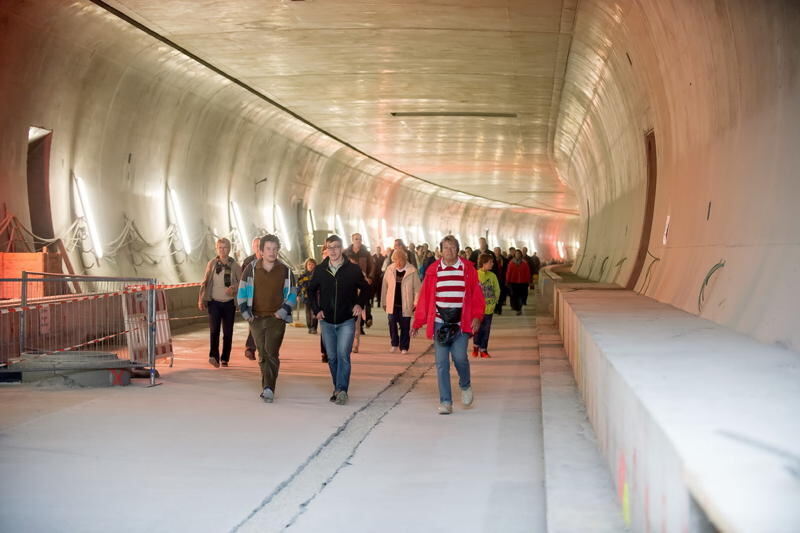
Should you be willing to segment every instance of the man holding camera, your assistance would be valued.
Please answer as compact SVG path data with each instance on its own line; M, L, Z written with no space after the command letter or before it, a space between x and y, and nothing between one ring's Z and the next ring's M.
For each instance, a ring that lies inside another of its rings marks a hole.
M204 279L201 285L198 301L198 307L201 311L208 309L210 332L210 340L209 363L217 369L220 365L227 368L229 362L232 344L233 327L236 308L234 301L234 296L242 274L241 268L235 260L230 256L231 244L227 238L219 238L216 243L217 256L208 263L205 272ZM223 341L222 353L220 356L219 345L220 325L222 325Z
M440 397L439 414L452 414L452 396L450 378L450 361L451 355L459 377L462 404L467 407L471 405L473 400L467 351L469 337L477 331L484 313L485 303L475 267L468 261L463 260L458 256L459 242L453 235L447 235L440 242L441 260L429 266L425 276L414 316L412 335L416 336L419 329L425 324L427 338L434 338L437 374Z

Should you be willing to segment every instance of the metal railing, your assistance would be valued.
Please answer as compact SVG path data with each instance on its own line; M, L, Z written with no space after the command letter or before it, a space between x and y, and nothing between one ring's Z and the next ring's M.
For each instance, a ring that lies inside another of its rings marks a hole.
M41 356L80 350L104 351L116 354L119 359L129 360L132 367L149 368L151 384L155 384L155 366L157 358L172 357L171 338L163 286L158 286L155 279L87 276L24 272L21 278L0 278L0 366L20 360L31 360Z

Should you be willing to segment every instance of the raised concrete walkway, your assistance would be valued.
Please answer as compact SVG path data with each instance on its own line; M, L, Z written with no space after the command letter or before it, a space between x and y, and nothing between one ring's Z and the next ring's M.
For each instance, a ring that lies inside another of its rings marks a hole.
M603 452L614 471L615 481L625 517L635 531L668 531L795 532L800 531L800 373L800 355L776 346L766 345L691 314L628 291L614 290L559 291L558 296L559 326L572 367Z

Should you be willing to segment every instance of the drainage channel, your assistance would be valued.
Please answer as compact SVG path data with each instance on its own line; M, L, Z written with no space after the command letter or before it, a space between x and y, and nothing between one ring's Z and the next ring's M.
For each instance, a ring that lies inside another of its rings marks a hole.
M433 345L415 359L405 370L394 377L389 384L360 409L355 412L333 433L312 454L289 478L284 481L254 510L240 523L231 530L236 533L280 531L290 528L305 511L308 506L349 462L361 444L388 413L396 407L434 365Z

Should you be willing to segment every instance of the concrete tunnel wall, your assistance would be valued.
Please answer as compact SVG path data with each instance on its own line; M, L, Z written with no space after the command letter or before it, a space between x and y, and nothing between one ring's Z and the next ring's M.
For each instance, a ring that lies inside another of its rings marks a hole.
M370 159L300 121L243 88L89 2L49 1L30 3L6 2L0 10L3 29L0 92L3 96L0 195L10 211L29 226L26 168L28 127L37 126L53 130L50 172L50 192L55 234L63 233L76 219L72 174L86 180L107 257L95 262L93 255L74 250L73 262L89 274L155 276L164 281L194 281L200 278L206 261L213 256L213 235L227 235L237 225L229 203L234 200L240 207L248 240L258 233L275 230L282 236L287 260L299 265L307 254L307 209L313 212L317 229L335 230L345 236L359 230L373 248L394 237L434 244L449 230L473 246L488 227L493 242L506 246L522 243L553 256L557 240L577 239L578 219L536 214L449 190L407 176ZM176 252L166 233L174 219L167 195L168 185L178 193L193 249L189 257ZM114 257L108 257L109 242L122 233L129 220L138 232ZM249 241L238 258L249 254ZM285 228L274 206L280 206Z
M55 234L62 233L76 219L71 174L82 175L94 195L101 236L106 243L120 234L127 219L133 221L148 247L137 236L116 255L95 265L91 255L73 251L73 261L88 273L152 275L166 281L197 280L214 243L208 234L228 234L235 225L229 201L240 204L248 235L278 228L291 237L290 261L301 262L307 229L303 210L312 209L318 228L365 232L371 246L390 236L434 243L443 232L453 231L473 246L486 227L504 247L522 240L547 257L556 255L556 241L565 242L568 257L580 253L574 266L579 274L624 285L632 274L645 212L646 172L644 131L655 131L659 176L649 252L636 287L647 295L771 343L798 350L800 334L795 327L799 286L794 282L800 262L795 204L800 197L800 154L791 148L800 136L800 89L797 78L800 46L792 30L800 24L797 2L623 0L612 4L598 0L579 2L561 101L553 154L563 179L576 190L581 219L506 208L410 178L359 154L91 3L46 1L2 3L2 31L0 195L12 213L29 223L25 162L29 125L53 129L50 180ZM179 193L194 250L188 260L171 248L165 233L173 221L166 193L167 184ZM726 262L709 280L702 307L697 302L705 276L720 259ZM281 206L287 228L280 228L273 205ZM667 244L662 243L667 215L671 218Z
M798 320L800 257L798 202L800 198L800 38L800 3L793 1L746 1L625 0L617 2L590 0L579 3L555 142L560 172L575 190L582 213L580 240L585 242L573 269L596 280L627 283L639 246L645 207L647 172L644 135L653 129L657 148L657 188L648 257L635 288L649 296L764 341L800 351ZM725 264L710 277L702 306L698 301L703 282L712 267L723 260Z

